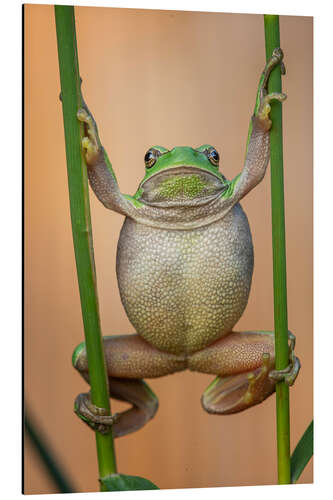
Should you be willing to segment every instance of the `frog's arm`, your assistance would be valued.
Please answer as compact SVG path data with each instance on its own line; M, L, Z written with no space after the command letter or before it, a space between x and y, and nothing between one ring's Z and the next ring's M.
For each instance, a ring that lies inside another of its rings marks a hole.
M223 198L231 199L234 204L242 198L263 179L269 161L270 145L269 131L272 124L269 115L271 108L269 103L273 100L277 100L281 102L286 99L286 95L281 93L267 93L267 85L270 73L274 67L280 64L282 73L285 73L283 62L283 53L280 48L276 48L266 65L259 82L254 112L250 123L247 141L245 163L242 172L235 177L230 183L228 188L222 195Z
M135 209L130 197L121 193L110 161L105 150L101 144L98 134L96 122L85 104L78 110L77 117L84 125L85 132L82 141L82 147L84 152L87 168L88 177L91 187L99 200L103 203L105 207L125 215L130 215Z

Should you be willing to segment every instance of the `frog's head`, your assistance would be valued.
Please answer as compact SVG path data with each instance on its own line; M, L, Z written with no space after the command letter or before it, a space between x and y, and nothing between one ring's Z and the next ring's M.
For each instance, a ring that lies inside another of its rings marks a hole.
M204 203L220 193L227 187L227 182L224 176L219 171L219 155L215 148L207 144L195 149L188 147L175 147L171 151L157 145L148 150L144 158L146 170L145 176L140 184L135 197L145 203L157 206L194 205Z

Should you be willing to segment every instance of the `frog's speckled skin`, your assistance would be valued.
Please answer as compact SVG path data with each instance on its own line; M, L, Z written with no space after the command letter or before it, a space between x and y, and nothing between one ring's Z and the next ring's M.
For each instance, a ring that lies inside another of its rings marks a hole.
M177 354L191 353L208 345L230 332L241 316L247 303L251 282L253 267L253 253L251 236L246 216L239 204L236 204L226 216L212 224L191 230L169 230L152 228L127 218L122 229L118 245L117 264L117 274L121 298L127 314L137 333L158 349Z
M233 328L241 316L248 300L253 270L253 251L251 235L247 218L238 202L263 179L269 159L270 100L285 100L284 94L267 94L266 87L269 73L282 59L282 51L276 48L260 79L255 111L251 121L244 169L231 183L219 171L217 151L206 144L198 148L176 147L171 150L157 146L148 151L145 158L146 174L134 197L121 194L113 170L99 139L95 122L86 107L78 111L78 118L84 122L86 132L83 142L90 184L96 195L105 206L126 216L119 240L117 256L117 274L121 298L127 314L137 333L133 335L105 337L104 343L111 396L132 403L134 408L121 413L121 418L115 423L111 422L114 436L123 435L138 429L154 415L157 409L157 399L141 378L156 377L186 369L219 375L202 396L202 403L207 412L224 414L240 411L259 403L274 391L276 372L271 372L274 365L274 337L272 332L232 332ZM80 396L76 403L76 411L101 429L100 411L92 411L88 399ZM84 342L74 351L73 364L89 382L86 352ZM293 365L288 380L293 382L299 369L299 361L293 357Z

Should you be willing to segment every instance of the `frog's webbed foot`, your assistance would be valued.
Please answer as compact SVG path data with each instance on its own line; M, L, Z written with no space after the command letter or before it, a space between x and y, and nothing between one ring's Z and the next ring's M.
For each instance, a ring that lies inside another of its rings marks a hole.
M104 434L109 433L111 429L114 438L123 436L127 434L138 430L148 422L155 414L158 408L158 399L148 385L143 380L135 379L120 379L113 377L109 377L110 396L121 401L128 402L133 406L129 409L112 415L108 415L105 409L97 407L91 402L90 393L83 393L78 395L75 401L74 410L77 415L94 430Z
M98 159L100 155L101 151L101 145L100 140L98 134L96 122L84 103L84 106L78 110L77 115L78 120L84 123L84 136L82 140L82 147L84 151L86 161L88 165L93 165Z
M203 394L201 401L204 408L208 413L223 414L229 414L239 412L260 403L274 392L277 381L284 380L288 385L292 385L298 374L300 367L299 359L294 355L295 336L289 331L290 365L284 370L275 370L274 343L274 332L262 331L254 331L252 332L232 332L208 347L191 355L189 362L191 370L218 375L208 387Z
M287 95L283 93L278 93L274 92L269 94L263 95L260 100L259 108L253 119L257 119L260 123L260 125L266 130L270 130L272 123L269 117L270 112L271 108L270 102L275 100L281 102L283 102L287 97Z
M252 406L260 403L274 392L275 388L275 382L271 380L268 376L271 365L271 357L269 353L262 354L262 366L253 371L243 373L236 375L224 377L218 376L208 387L203 394L201 400L203 407L208 413L223 414L229 414L242 411Z
M300 361L298 357L296 357L294 352L296 339L292 332L288 331L288 337L290 341L289 348L289 358L290 362L286 369L278 370L271 370L269 373L269 378L276 383L282 381L283 381L289 386L293 385L297 377L301 367Z
M277 65L281 65L281 73L285 75L285 67L283 61L283 53L281 48L275 48L270 59L268 61L263 72L259 85L258 94L255 112L255 117L267 131L271 126L271 121L269 118L269 114L271 110L271 106L270 103L275 100L282 102L288 97L283 93L273 92L268 94L267 88L269 77L271 72Z
M86 423L90 426L93 430L98 431L102 434L108 434L114 423L118 420L119 414L109 415L106 409L98 407L91 402L91 397L90 393L82 393L78 395L75 401L74 406L74 412Z

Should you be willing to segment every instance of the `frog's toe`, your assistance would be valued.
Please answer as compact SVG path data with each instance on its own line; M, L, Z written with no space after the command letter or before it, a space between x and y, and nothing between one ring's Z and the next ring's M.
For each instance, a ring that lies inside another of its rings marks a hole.
M295 351L295 346L296 338L294 334L290 331L288 331L289 349L289 360L290 362L286 369L278 370L270 370L269 375L270 379L276 383L282 381L283 381L289 386L293 385L297 377L301 367L301 364L299 358L295 356L294 349Z
M96 126L93 118L86 108L83 107L78 110L77 115L78 120L84 123L84 136L82 139L82 146L88 166L92 164L98 159L100 151L100 144L99 140Z
M77 116L78 120L87 124L89 124L92 122L92 118L90 114L88 113L87 109L82 107L77 111Z
M281 65L284 56L283 51L280 47L277 47L273 50L271 58L275 65L280 63Z
M275 388L275 382L268 377L269 369L271 361L269 354L264 354L262 366L253 371L225 377L217 377L208 387L203 394L201 400L203 408L209 413L218 414L230 414L242 411L250 407L260 403L274 392Z
M96 143L96 145L99 143L98 138L97 127L93 117L90 113L86 107L81 107L77 112L77 119L85 124L85 129L86 133L90 138L92 142Z
M271 106L270 103L275 100L276 101L282 102L286 100L287 96L285 93L283 93L273 92L263 96L260 101L260 104L257 116L261 121L265 122L265 121L271 125L271 122L269 116L271 110Z
M274 49L272 55L271 59L273 64L278 65L276 64L280 64L281 72L284 76L286 73L286 69L283 60L284 55L282 49L279 47Z
M98 431L103 434L109 433L113 425L118 421L119 415L117 414L112 415L108 414L108 410L98 407L91 402L91 398L90 393L82 393L77 396L74 405L74 411L83 421L89 425L93 430Z
M283 59L284 55L282 50L279 46L273 50L272 55L267 62L266 66L263 73L265 78L264 79L264 87L268 86L267 85L268 79L271 72L277 65L280 65L282 75L286 74L285 64L284 66Z
M293 385L297 377L301 367L301 364L299 358L293 355L291 362L286 369L278 370L274 370L270 371L269 375L270 379L276 383L282 381L283 381L289 386Z
M81 141L82 147L85 152L86 158L88 162L97 155L98 155L99 149L98 151L98 147L95 142L92 141L89 137L85 136L84 136Z

